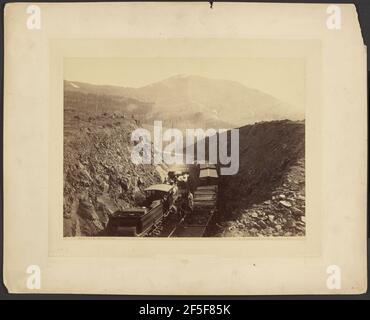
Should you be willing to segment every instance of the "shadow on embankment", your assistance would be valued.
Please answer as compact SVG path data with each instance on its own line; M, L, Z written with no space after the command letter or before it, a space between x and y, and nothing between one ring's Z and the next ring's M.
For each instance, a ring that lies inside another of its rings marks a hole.
M219 194L219 213L216 223L217 227L212 230L208 236L223 236L292 235L303 235L305 230L304 221L304 191L305 121L295 121L283 120L281 121L263 122L245 126L239 129L239 170L236 175L220 177ZM238 232L228 232L240 228ZM236 221L235 225L230 223Z

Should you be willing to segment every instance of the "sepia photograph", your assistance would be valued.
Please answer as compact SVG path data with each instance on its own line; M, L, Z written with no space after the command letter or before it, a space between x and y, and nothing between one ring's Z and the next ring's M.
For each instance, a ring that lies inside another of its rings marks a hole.
M29 3L8 3L4 8L4 188L3 284L9 295L24 294L121 297L129 299L146 296L161 299L165 297L237 297L315 295L359 295L367 291L368 276L367 231L367 48L358 10L350 4L229 3L219 2L165 2ZM130 306L133 318L157 315L175 319L177 315L237 314L227 303L181 305L139 302Z
M305 72L303 59L157 58L66 58L64 62L64 204L64 237L97 236L167 237L305 237ZM139 162L132 158L132 153L138 150Z

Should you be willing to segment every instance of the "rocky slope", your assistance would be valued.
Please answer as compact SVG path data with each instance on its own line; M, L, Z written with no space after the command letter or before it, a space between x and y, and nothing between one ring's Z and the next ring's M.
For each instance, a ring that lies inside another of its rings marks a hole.
M292 121L284 121L263 122L240 128L240 166L238 174L231 176L222 176L220 188L220 212L219 221L211 232L213 236L305 236L305 145L304 141L305 137L304 122Z
M152 165L134 165L130 160L131 133L137 126L137 121L131 119L126 119L124 115L118 115L114 113L93 114L85 112L81 112L71 109L65 109L64 124L64 236L96 236L101 234L107 224L109 215L118 209L135 205L135 198L140 196L141 190L150 185L160 181L160 176Z

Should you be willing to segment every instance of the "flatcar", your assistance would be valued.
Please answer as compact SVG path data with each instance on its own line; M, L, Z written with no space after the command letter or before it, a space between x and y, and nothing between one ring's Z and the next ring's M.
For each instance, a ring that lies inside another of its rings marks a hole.
M217 209L218 191L218 174L216 168L200 167L198 186L194 193L194 197L193 206L194 210L205 210L214 211Z
M151 230L167 216L173 211L175 211L174 203L177 197L175 185L163 184L157 184L145 189L145 198L144 205L141 207L124 209L116 211L110 218L107 227L107 231L110 236L142 236L146 234Z
M209 226L217 211L218 203L218 175L216 166L212 165L199 165L199 172L197 184L192 201L192 209L190 213L186 215L182 221L173 232L171 236L176 237L202 237L206 234L208 226Z
M216 164L212 164L207 162L208 163L203 164L199 164L199 168L200 170L209 169L215 169L216 171L217 166L216 168Z

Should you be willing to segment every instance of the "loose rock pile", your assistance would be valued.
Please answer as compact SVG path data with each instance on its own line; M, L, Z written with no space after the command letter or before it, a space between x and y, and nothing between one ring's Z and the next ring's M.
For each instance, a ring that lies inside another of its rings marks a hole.
M131 133L137 126L136 121L122 117L118 120L115 115L113 121L111 115L103 114L96 116L80 116L77 120L73 117L68 118L68 113L65 117L65 133L64 156L64 236L95 236L100 234L104 231L110 215L118 209L135 206L135 198L141 195L143 189L154 183L160 182L160 178L153 165L134 165L130 159L132 142L130 141Z
M284 121L266 122L240 128L240 168L237 175L228 177L221 177L220 196L220 216L213 235L226 237L233 236L305 236L305 182L304 139L304 122Z
M302 158L290 170L283 180L282 185L272 192L271 199L265 201L259 204L255 204L248 208L239 208L232 212L233 220L219 224L221 230L218 235L226 237L233 236L305 236L305 213L304 162Z

